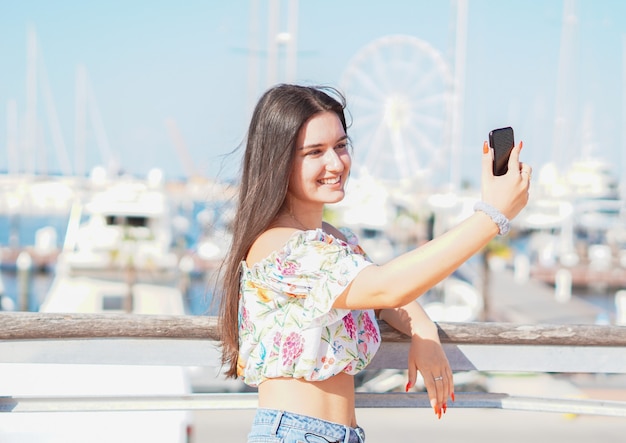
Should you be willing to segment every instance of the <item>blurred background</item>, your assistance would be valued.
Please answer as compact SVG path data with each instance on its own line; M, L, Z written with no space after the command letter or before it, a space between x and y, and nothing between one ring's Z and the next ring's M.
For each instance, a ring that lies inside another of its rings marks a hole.
M79 286L76 277L95 276L118 283L126 298L115 302L99 294L98 309L136 311L131 294L140 297L137 282L173 286L185 297L179 310L194 314L209 313L216 267L228 248L242 144L253 105L267 88L281 81L333 86L346 95L355 162L346 200L327 209L329 221L354 228L371 257L380 263L443 232L470 214L479 194L480 151L491 129L511 125L525 147L521 158L535 168L530 204L515 221L512 236L498 240L429 296L421 297L435 319L470 320L489 317L487 265L510 270L518 282L533 278L565 301L581 295L599 311L589 311L594 322L623 322L623 289L626 285L626 239L623 171L626 167L626 5L618 1L392 1L380 3L281 0L217 2L83 2L64 0L53 2L0 2L0 227L3 309L51 309L53 295ZM61 304L54 309L78 309Z
M626 2L615 0L390 0L379 2L317 0L150 1L0 0L0 310L56 312L130 312L138 314L213 315L216 271L229 245L242 143L254 103L267 88L280 82L333 86L346 94L354 159L346 200L327 209L328 221L353 228L371 259L380 263L425 242L467 217L480 196L480 155L490 130L510 125L524 145L521 158L534 169L529 206L514 221L510 236L496 239L442 283L418 299L435 321L502 321L524 323L626 324ZM509 377L470 373L456 375L456 391L487 391L625 400L626 382L620 375ZM168 378L180 392L243 391L242 382L224 380L216 368L189 368ZM74 377L71 371L49 383L43 374L12 375L2 368L14 395L40 395L53 387L63 394L70 379L94 380L94 376ZM407 376L401 371L366 373L358 380L360 391L402 390ZM605 420L566 428L581 441L605 428L604 439L617 437L617 421ZM548 424L554 435L564 435L559 416ZM502 439L489 428L475 440ZM164 378L157 374L147 393L164 386ZM200 426L210 423L200 412L194 420ZM504 422L507 433L517 417ZM388 428L372 430L388 437ZM25 380L22 388L12 381Z
M252 105L267 86L280 81L333 85L346 92L356 120L369 118L376 110L359 108L363 101L382 101L394 95L394 87L412 85L412 90L405 89L407 106L430 106L430 121L411 120L417 128L444 118L447 105L456 122L447 121L447 139L439 143L431 133L424 137L434 144L417 143L418 135L406 141L426 166L441 155L449 179L477 184L479 151L490 129L511 125L527 147L523 158L537 168L549 161L563 167L578 157L591 156L608 161L617 175L624 167L624 34L626 30L626 5L616 0L515 1L478 0L464 1L391 1L365 4L359 1L238 0L227 2L118 1L98 2L24 0L0 2L0 145L0 170L58 174L87 174L95 165L104 165L143 175L154 167L162 169L166 177L179 179L197 175L230 179L236 175L238 160L224 162L221 156L235 149L243 139ZM458 170L450 171L452 143ZM367 150L356 140L356 153Z

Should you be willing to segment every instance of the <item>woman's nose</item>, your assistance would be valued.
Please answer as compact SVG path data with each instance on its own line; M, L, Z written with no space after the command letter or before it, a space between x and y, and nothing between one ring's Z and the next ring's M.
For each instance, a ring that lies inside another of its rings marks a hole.
M329 150L326 155L326 161L327 169L335 171L339 171L343 170L344 166L345 166L339 154L334 150Z

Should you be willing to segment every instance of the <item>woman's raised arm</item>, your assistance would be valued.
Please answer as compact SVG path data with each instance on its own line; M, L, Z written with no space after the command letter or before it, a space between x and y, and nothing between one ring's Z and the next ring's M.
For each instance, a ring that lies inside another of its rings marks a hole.
M352 309L376 309L401 307L418 297L448 276L469 258L487 245L499 232L499 228L490 215L482 211L477 211L460 224L422 246L398 257L381 266L370 266L362 270L354 280L335 302L333 307ZM492 172L492 152L485 143L483 148L481 188L483 201L511 220L523 209L527 202L530 177L530 168L519 161L521 143L513 149L509 162L509 169L506 175L495 177Z

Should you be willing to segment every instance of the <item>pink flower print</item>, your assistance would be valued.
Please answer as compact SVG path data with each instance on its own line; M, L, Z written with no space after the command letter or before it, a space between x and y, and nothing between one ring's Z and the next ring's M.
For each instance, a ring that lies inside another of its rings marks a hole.
M290 275L295 275L296 271L297 271L298 267L297 263L293 261L288 261L284 262L279 259L277 260L278 264L278 269L281 274L285 276Z
M278 355L278 351L282 337L282 333L280 332L276 332L273 338L273 344L272 348L270 352L270 357L274 357Z
M273 343L274 347L279 347L282 336L281 332L276 332L273 339Z
M368 346L366 342L361 341L358 345L359 355L362 357L366 356L368 352Z
M324 355L321 359L321 361L323 364L323 369L327 369L332 365L335 363L335 359L332 357L328 358L325 356Z
M250 319L249 311L244 306L241 311L240 318L240 326L241 330L246 331L251 331L252 329Z
M349 313L343 317L343 321L346 331L352 340L356 338L356 327L352 313Z
M366 338L368 342L378 343L380 338L376 327L372 321L368 313L364 312L362 315L362 319L364 328L364 333Z
M294 331L288 335L283 344L282 351L283 366L292 366L297 358L299 358L303 351L304 345L304 338Z

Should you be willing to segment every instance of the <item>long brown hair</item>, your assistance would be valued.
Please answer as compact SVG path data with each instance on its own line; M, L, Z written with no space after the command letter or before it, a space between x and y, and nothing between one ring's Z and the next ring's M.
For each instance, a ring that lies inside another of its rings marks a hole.
M220 304L220 320L219 324L222 346L222 362L227 365L227 377L237 377L238 339L238 308L240 289L240 267L254 241L266 230L279 214L286 198L289 180L295 155L295 145L300 129L313 116L321 112L330 111L336 113L346 131L345 102L343 95L333 88L280 84L270 89L261 97L254 110L248 131L240 184L237 211L232 225L233 239L229 252L223 263L221 271L222 290Z

